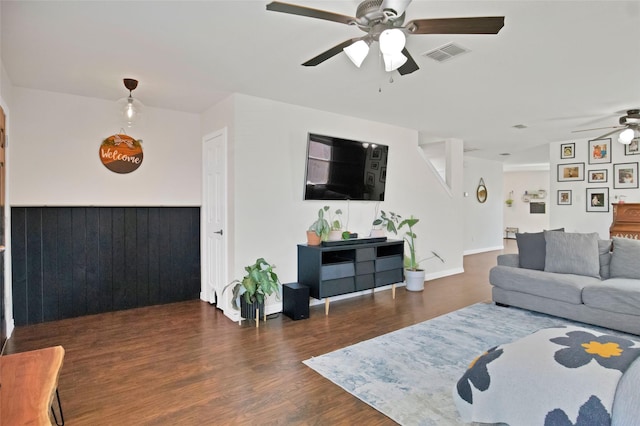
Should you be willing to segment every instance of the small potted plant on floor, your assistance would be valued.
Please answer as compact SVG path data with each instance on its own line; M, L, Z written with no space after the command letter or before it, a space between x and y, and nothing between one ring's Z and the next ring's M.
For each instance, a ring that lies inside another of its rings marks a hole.
M246 319L254 319L259 320L260 317L265 315L265 298L274 293L279 297L281 285L277 275L273 270L276 265L271 265L263 258L258 258L255 263L244 268L247 273L242 280L235 279L224 288L223 293L228 288L232 288L233 297L232 302L233 308L241 310L241 316Z
M311 225L307 231L307 241L308 245L320 245L322 241L326 241L328 237L331 227L328 220L325 217L325 213L329 211L329 206L324 206L323 208L319 209L317 218Z
M413 230L413 228L420 220L411 216L410 218L402 220L397 229L399 230L406 226L408 228L403 237L407 244L409 249L409 255L405 257L404 268L405 266L405 273L406 289L409 291L422 291L424 288L425 270L419 267L420 262L428 259L437 258L444 263L444 261L436 252L432 251L432 256L421 260L417 260L415 241L417 236Z

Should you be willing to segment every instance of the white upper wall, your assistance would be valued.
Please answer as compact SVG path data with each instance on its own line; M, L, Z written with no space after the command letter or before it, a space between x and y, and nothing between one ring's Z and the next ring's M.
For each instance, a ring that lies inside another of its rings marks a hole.
M421 220L416 229L418 253L426 258L434 249L448 261L445 265L431 261L423 263L428 275L444 271L462 270L462 239L460 199L452 198L420 154L417 131L243 95L234 95L234 102L222 114L228 114L231 108L234 112L234 137L230 139L230 150L234 156L233 193L229 195L234 208L235 228L230 250L236 260L229 268L230 278L241 275L243 266L262 256L278 266L277 272L283 283L297 280L297 244L306 242L306 231L317 215L317 210L324 205L343 209L351 231L365 237L370 231L376 208L376 202L316 201L303 201L303 186L308 132L312 132L389 145L389 156L385 200L379 208L406 216L413 215ZM203 122L203 129L209 132L227 124L219 122L212 124ZM206 112L202 121L214 121L213 114Z
M504 173L504 187L502 195L502 206L504 217L504 227L517 227L520 232L540 232L545 229L550 229L550 206L555 203L554 195L549 192L549 178L550 174L548 170L539 170L537 171L509 171ZM545 214L530 213L530 201L545 203ZM542 190L546 192L546 197L544 198L526 201L525 192L529 193ZM509 208L505 202L512 190L514 203Z
M503 248L502 208L502 193L503 182L502 163L494 161L480 159L466 156L464 160L464 191L467 195L464 199L463 205L464 217L464 253L470 253L499 249ZM484 182L487 189L487 199L485 203L480 203L475 194L481 178Z
M143 163L136 171L126 174L118 174L110 171L101 162L98 154L100 145L106 137L121 132L122 126L119 117L116 102L57 93L14 87L12 97L10 143L10 175L8 179L10 187L9 203L13 206L43 205L60 206L199 206L201 202L201 148L200 115L146 107L141 124L125 131L129 136L143 140Z

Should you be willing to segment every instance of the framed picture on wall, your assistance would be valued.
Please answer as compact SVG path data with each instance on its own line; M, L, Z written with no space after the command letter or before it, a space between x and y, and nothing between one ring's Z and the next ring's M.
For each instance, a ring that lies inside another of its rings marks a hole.
M586 212L609 212L609 187L602 187L598 188L586 188Z
M587 172L588 176L588 182L591 183L606 183L608 179L608 170L604 169L601 169L597 170L590 170Z
M639 148L640 142L639 138L635 138L627 145L625 145L625 155L636 155L640 154L640 150Z
M572 191L570 190L558 190L557 192L558 196L557 203L559 205L571 205L572 203Z
M607 138L605 139L599 139L589 140L589 164L594 164L611 163L611 138Z
M614 179L613 183L613 187L617 189L638 188L638 163L637 162L633 163L626 163L614 164L613 169Z
M371 186L375 185L375 177L374 173L370 172L367 172L366 183L366 185Z
M575 158L575 143L563 143L565 144L561 144L561 153L560 158L563 159L570 159Z
M558 182L573 181L584 181L584 177L585 163L569 163L565 164L558 164L557 180Z

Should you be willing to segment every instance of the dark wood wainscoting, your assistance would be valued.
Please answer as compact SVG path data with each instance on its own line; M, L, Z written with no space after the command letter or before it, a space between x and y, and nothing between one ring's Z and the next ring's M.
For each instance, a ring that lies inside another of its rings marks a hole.
M19 326L79 316L200 298L200 207L13 207L11 211L13 306L15 325Z

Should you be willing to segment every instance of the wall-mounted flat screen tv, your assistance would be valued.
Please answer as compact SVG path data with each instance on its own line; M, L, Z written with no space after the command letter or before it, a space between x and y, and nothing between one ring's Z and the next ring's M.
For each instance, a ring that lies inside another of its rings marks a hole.
M366 142L309 133L308 138L304 200L361 200L384 201L388 153L388 146Z

